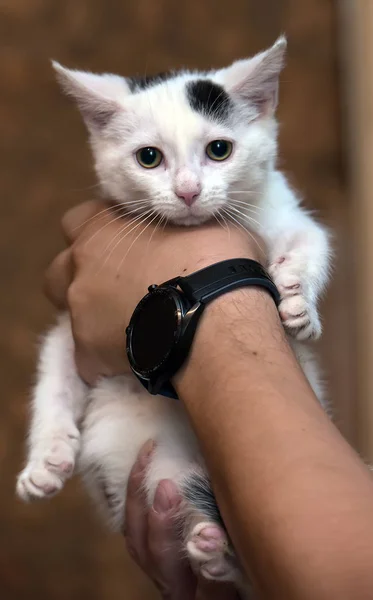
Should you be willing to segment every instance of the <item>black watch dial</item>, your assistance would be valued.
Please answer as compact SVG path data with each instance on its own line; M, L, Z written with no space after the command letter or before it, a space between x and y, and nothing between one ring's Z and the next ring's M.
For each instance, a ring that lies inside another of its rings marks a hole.
M184 311L180 296L176 290L162 288L158 288L144 297L135 310L129 326L127 345L129 358L132 366L139 374L146 375L158 369L162 364L166 362L180 336L181 321Z

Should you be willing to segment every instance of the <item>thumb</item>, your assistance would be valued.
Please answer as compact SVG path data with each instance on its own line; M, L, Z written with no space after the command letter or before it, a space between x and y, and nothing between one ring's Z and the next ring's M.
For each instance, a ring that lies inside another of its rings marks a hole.
M159 484L156 491L153 504L148 517L148 546L152 561L156 568L153 576L162 594L165 599L189 600L195 597L196 585L196 579L182 551L182 541L178 533L177 517L181 499L176 485L170 480L162 480Z

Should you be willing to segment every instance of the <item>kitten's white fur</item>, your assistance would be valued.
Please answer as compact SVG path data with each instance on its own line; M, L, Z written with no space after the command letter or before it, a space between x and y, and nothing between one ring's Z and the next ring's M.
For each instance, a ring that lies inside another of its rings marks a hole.
M322 400L318 371L310 351L302 340L319 337L321 329L316 302L328 279L329 247L327 233L304 209L282 173L275 169L277 150L277 127L274 115L276 105L278 81L286 45L281 37L272 48L250 59L239 61L228 68L206 74L185 72L143 90L131 91L128 82L122 77L73 71L54 65L63 87L76 98L89 131L98 178L106 195L123 204L147 198L146 208L178 224L199 224L217 214L260 233L269 247L268 268L282 294L280 312L294 350L317 396ZM64 315L46 337L41 350L38 381L34 393L27 465L18 478L17 492L25 500L50 496L58 492L74 470L76 460L90 492L115 530L122 528L127 479L140 447L151 438L158 443L146 479L149 503L160 479L170 478L182 485L189 473L206 471L197 442L181 403L147 394L132 375L102 380L94 389L88 389L77 374L73 357L73 341L68 317ZM203 550L200 542L206 516L195 514L185 535L188 555L206 577L237 580L237 572L225 558L226 546L223 532L220 546L212 552ZM212 119L190 108L185 90L186 82L207 78L225 87L235 106L228 119ZM233 142L234 149L231 157L224 162L213 162L206 157L205 146L214 139L227 139ZM133 156L140 147L157 146L166 157L157 169L143 169ZM189 208L175 194L175 188L192 189L197 184L203 189L196 202Z

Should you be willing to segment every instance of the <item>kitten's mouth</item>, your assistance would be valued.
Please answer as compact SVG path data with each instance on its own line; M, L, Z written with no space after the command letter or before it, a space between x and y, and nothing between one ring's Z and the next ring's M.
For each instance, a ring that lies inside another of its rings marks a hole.
M212 219L212 215L207 213L205 214L194 214L191 212L186 215L174 215L168 220L176 225L183 226L196 226L206 222Z
M203 219L191 216L181 219L175 219L174 222L176 225L187 226L196 226L201 224L207 221L209 219Z
M164 207L157 207L157 211L160 219L178 226L197 226L214 219L214 214L216 210L213 211L211 208L200 203L196 202L192 206L188 207L174 203Z

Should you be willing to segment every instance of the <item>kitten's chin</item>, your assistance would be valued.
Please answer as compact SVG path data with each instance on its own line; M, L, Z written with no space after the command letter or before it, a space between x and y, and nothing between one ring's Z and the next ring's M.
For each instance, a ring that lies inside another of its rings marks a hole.
M180 226L197 226L202 224L205 223L211 219L211 215L202 216L188 215L189 216L181 217L176 217L171 219L174 224Z

